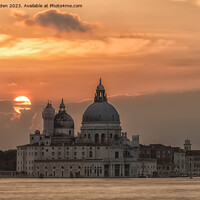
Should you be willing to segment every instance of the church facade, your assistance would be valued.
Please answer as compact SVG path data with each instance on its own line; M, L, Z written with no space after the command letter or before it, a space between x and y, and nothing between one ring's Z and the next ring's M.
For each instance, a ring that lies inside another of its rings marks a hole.
M67 112L62 98L58 113L56 114L54 109L49 102L42 112L43 122L43 133L36 129L35 134L30 134L30 144L19 146L17 148L17 172L25 175L36 177L121 177L128 177L151 176L157 171L157 165L156 160L150 159L143 160L139 159L139 135L133 135L131 140L127 138L127 133L122 131L120 121L120 117L116 109L108 102L104 87L100 82L96 90L94 101L85 111L82 118L82 125L80 130L75 137L74 130L74 122L72 117Z

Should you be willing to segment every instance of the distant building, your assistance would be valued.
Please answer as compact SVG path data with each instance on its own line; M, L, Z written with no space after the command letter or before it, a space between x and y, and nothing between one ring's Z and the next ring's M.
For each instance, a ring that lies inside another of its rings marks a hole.
M177 176L181 176L185 174L185 154L184 150L180 149L179 147L175 147L167 146L160 144L151 144L149 145L140 145L139 151L139 155L140 159L155 159L157 162L157 176L162 177Z
M189 177L190 176L200 176L200 150L188 150L190 151L186 151L186 169Z
M179 147L172 147L173 151L173 174L176 176L182 176L186 175L186 158L185 151Z
M186 167L187 175L190 176L200 176L200 150L192 150L190 140L186 139L188 140L185 140L184 149L185 147L186 154L185 152L186 156Z
M43 132L36 130L34 134L30 134L30 144L19 146L17 148L17 172L31 176L40 177L38 176L51 177L126 177L153 176L157 170L157 164L156 160L151 158L143 159L139 159L139 136L137 135L132 136L132 140L128 140L126 132L122 132L119 115L117 111L112 105L107 102L107 97L103 84L102 86L101 81L97 87L94 102L85 111L82 118L82 126L76 137L74 131L74 122L72 117L66 112L65 105L62 99L58 113L56 114L50 102L42 112L43 122Z

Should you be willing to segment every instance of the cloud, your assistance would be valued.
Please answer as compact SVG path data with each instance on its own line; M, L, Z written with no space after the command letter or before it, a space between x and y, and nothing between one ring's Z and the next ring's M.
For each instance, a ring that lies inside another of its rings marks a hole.
M41 115L37 115L38 109L41 113L42 108L39 105L39 109L36 105L32 110L22 110L21 114L16 113L13 108L13 102L10 100L0 100L0 125L1 123L0 130L0 139L1 137L0 144L0 150L3 149L15 148L17 145L21 145L27 143L29 139L29 132L34 133L35 128L36 129L41 129L42 122L41 119Z
M7 85L11 86L18 86L18 84L14 82L12 82Z
M155 54L164 51L173 51L175 50L184 51L188 49L184 46L179 44L172 40L162 39L153 39L145 38L119 37L106 37L102 39L90 39L86 40L80 39L68 40L64 39L60 40L56 38L20 38L16 41L15 45L9 46L0 47L0 58L21 57L29 57L45 58L54 56L54 58L66 57L71 56L84 56L89 55L94 56L98 55L113 56L124 56L122 57L134 56L151 54Z
M186 2L191 3L195 5L200 7L200 0L172 0L170 1L179 2Z
M61 12L57 10L48 10L36 14L34 17L25 19L24 23L29 26L33 26L36 25L40 26L44 28L51 28L56 30L60 32L70 32L74 31L79 32L86 32L92 30L95 25L81 20L78 15L73 14L65 12Z
M25 11L21 10L13 10L15 11L11 11L11 17L16 18L14 19L20 20L25 19L27 17L27 13L26 15Z

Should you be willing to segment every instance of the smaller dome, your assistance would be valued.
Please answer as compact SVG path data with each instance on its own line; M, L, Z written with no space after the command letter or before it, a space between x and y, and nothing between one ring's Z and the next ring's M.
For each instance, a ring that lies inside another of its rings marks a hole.
M40 131L38 130L36 130L35 133L36 135L40 135Z
M65 105L63 101L63 98L60 105L60 109L58 113L58 114L55 115L54 124L54 128L57 129L57 128L72 129L74 128L74 122L72 118L69 114L67 114L65 109Z
M54 122L54 126L55 130L57 128L65 128L69 129L74 128L74 122L71 116L64 111L60 112L60 110L58 114L56 114Z

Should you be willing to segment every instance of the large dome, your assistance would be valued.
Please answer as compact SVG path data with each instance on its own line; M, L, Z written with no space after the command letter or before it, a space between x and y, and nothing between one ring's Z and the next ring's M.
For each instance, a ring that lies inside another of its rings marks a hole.
M120 123L119 115L115 108L110 104L107 101L107 96L105 92L104 86L101 83L101 78L98 86L97 87L95 96L94 101L94 103L89 106L86 110L83 116L82 122L85 123L93 123L95 122L100 123L98 122L107 123Z
M97 122L114 123L120 123L119 115L115 108L110 104L106 102L95 102L89 106L86 110L83 116L83 120L81 121L84 123L93 122Z

